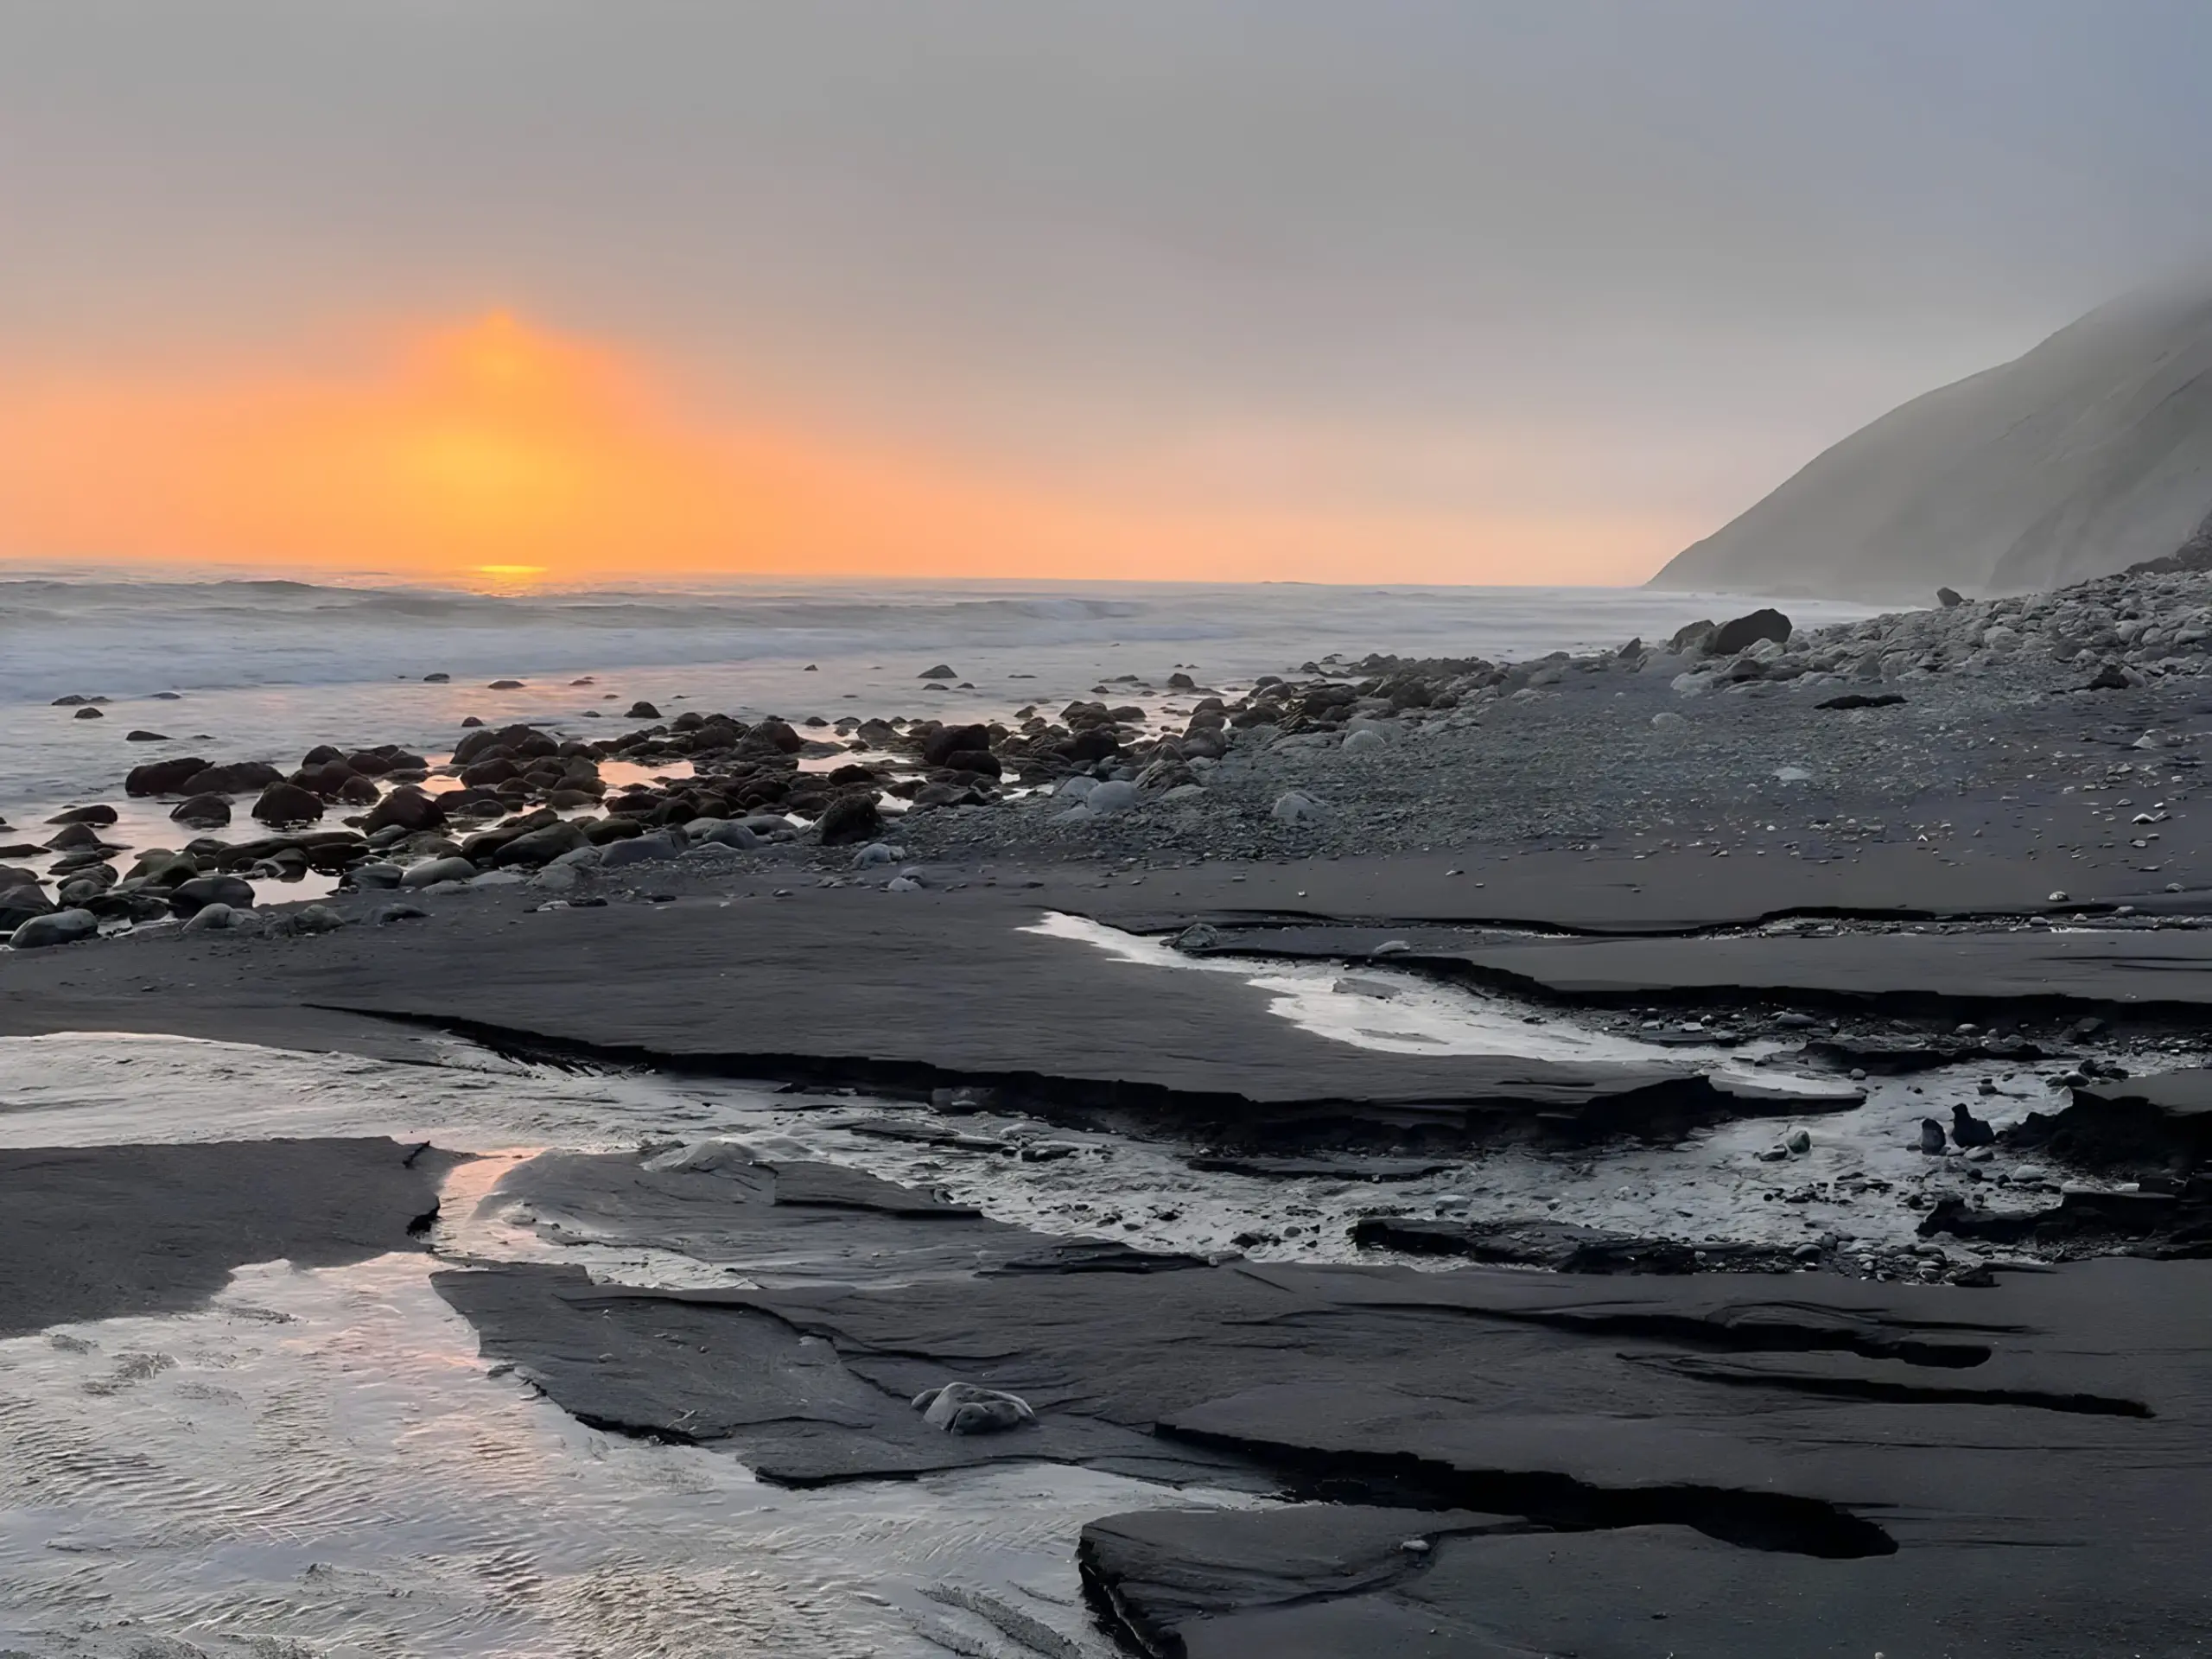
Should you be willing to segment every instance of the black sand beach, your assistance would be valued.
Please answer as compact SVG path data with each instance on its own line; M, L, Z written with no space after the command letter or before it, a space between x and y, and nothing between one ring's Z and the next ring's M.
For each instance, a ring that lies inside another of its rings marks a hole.
M1201 702L1194 685L1014 728L917 722L849 734L847 762L778 721L646 722L600 750L563 734L480 728L452 760L332 749L289 774L317 824L277 823L251 849L111 849L71 906L26 874L0 974L0 1037L148 1033L436 1067L463 1050L520 1074L749 1080L973 1159L1073 1156L1055 1134L1172 1149L1196 1179L1332 1179L1359 1193L1351 1262L1301 1262L1298 1227L1188 1252L1023 1224L837 1165L713 1141L535 1152L480 1199L478 1230L512 1224L530 1249L447 1253L433 1280L496 1376L518 1376L582 1425L640 1444L706 1447L798 1490L1045 1464L1157 1484L1157 1504L1096 1516L1069 1535L1096 1637L1148 1655L2194 1653L2208 1609L2205 1294L2208 856L2194 807L2205 662L1990 652L1991 620L1946 611L1840 638L1779 638L1716 659L1694 643L1542 665L1381 665ZM425 1248L449 1153L353 1139L18 1151L0 1158L10 1241L0 1333L207 1304L241 1263L335 1264ZM1750 1210L1853 1203L1867 1224L1754 1237L1671 1221L1662 1176L1639 1230L1592 1221L1538 1185L1392 1203L1393 1185L1511 1156L1582 1174L1665 1160L1765 1125L1718 1163ZM235 874L290 859L338 875L327 899L275 906ZM2195 605L2200 577L2159 576L2099 589L2107 607ZM973 1433L948 1433L913 1403L949 1382L976 1387ZM683 762L662 784L608 791L600 764ZM1826 708L1850 686L1898 687L1902 702ZM679 1262L720 1283L671 1282L621 1262ZM1269 1503L1179 1506L1183 1484ZM1065 1654L1000 1618L1016 1650Z

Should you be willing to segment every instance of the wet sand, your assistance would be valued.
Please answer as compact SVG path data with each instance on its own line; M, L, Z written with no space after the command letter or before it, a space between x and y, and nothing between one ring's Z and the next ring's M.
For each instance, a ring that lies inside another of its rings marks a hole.
M271 1259L340 1274L406 1255L475 1345L466 1386L530 1384L575 1423L674 1461L704 1456L809 1495L1043 1466L1112 1485L1113 1503L1054 1504L1062 1591L1079 1561L1089 1614L981 1613L952 1593L898 1640L976 1653L1433 1653L2172 1652L2206 1621L2202 1255L2211 1249L2202 1135L2208 852L2192 820L2194 688L2173 676L2091 709L2029 681L1904 682L1942 711L1815 713L1786 677L1732 703L1713 664L1693 695L1610 655L1580 684L1503 675L1477 721L1430 702L1434 745L1318 728L1185 782L1171 766L1126 817L967 784L880 833L913 843L871 860L790 834L638 861L515 868L424 891L339 891L315 928L188 933L165 922L82 944L0 953L0 1034L161 1033L544 1086L546 1131L519 1147L460 1112L454 1143L507 1148L475 1185L406 1145L350 1139L15 1153L0 1160L37 1274L0 1304L0 1332L208 1313L232 1278ZM1625 760L1548 832L1503 834L1481 771L1527 738L1555 774L1608 717ZM955 1380L1018 1394L1038 1420L995 1435L942 1433L910 1400ZM1821 766L1875 766L1805 804L1799 779L1740 772L1789 722ZM1609 1272L1498 1271L1450 1255L1549 1264L1566 1241ZM1649 707L1676 700L1712 718L1694 755ZM1334 804L1311 823L1263 803L1319 778ZM1423 825L1397 803L1426 778L1465 782ZM780 747L747 774L791 791L801 764ZM825 1652L874 1625L851 1611Z

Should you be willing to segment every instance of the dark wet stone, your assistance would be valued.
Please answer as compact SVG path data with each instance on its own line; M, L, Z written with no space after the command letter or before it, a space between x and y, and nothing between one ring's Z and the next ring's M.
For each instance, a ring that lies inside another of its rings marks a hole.
M1718 626L1707 646L1713 655L1731 656L1764 640L1786 645L1791 631L1790 620L1783 613L1770 607L1764 607Z
M1824 710L1846 710L1881 708L1904 704L1907 700L1902 694L1847 692L1824 699L1815 704L1817 709Z
M219 873L192 877L170 889L169 901L175 914L188 917L206 905L220 903L238 910L253 906L256 893L249 882L236 876Z
M169 817L191 828L202 829L219 828L230 824L232 816L231 805L223 795L213 793L202 793L191 796L170 810Z
M387 792L363 818L360 828L371 833L391 826L412 831L421 831L437 828L446 821L446 810L438 798L411 785L402 785Z
M111 825L118 821L118 814L116 809L105 804L92 804L68 809L47 819L48 823L56 825L77 823L100 826Z
M317 821L325 814L323 800L313 791L291 783L275 783L265 788L251 810L251 815L261 822L276 825Z
M823 846L862 843L874 840L882 830L882 817L874 793L855 793L838 796L825 806L817 825L819 838Z
M67 908L29 916L17 923L8 942L16 950L26 950L78 942L96 937L99 919L92 911L83 908Z
M132 768L126 776L124 786L126 794L135 798L180 791L189 779L207 768L210 763L205 758L188 756L149 762Z
M282 780L282 775L276 767L265 762L251 761L214 766L204 766L177 785L175 791L194 795L207 793L236 795L260 789Z

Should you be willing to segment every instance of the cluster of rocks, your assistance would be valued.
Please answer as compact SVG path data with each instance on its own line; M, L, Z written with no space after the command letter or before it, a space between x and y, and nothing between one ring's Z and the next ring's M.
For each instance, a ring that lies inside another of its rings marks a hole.
M1784 682L1807 677L1864 683L1892 682L1958 672L2044 670L2054 682L2093 690L2139 686L2170 675L2201 676L2212 663L2212 574L2179 561L2162 563L2043 593L1969 601L1945 588L1936 608L1889 614L1806 632L1772 632L1740 643L1698 623L1675 636L1672 649L1703 657L1677 687L1688 692L1750 681Z
M311 751L294 770L189 755L133 767L128 793L172 799L171 817L189 830L223 830L240 813L270 831L244 842L203 836L118 872L116 848L92 834L84 845L0 852L59 851L50 897L28 871L10 875L0 922L83 906L102 919L146 919L164 892L200 874L349 874L465 860L470 872L539 868L636 840L635 858L668 856L702 843L751 852L767 842L855 848L880 841L899 803L918 857L988 856L1014 848L1147 859L1368 850L1676 830L1683 812L1711 810L1713 777L1748 768L1781 789L1808 776L1848 782L1855 798L1916 785L1939 749L1947 776L2005 776L2007 738L1957 745L1944 728L2060 692L2151 688L2200 672L2212 631L2212 572L2139 569L2045 594L1967 601L1806 631L1777 610L1692 624L1663 640L1521 661L1331 655L1246 686L1213 690L1180 669L1159 683L1125 674L1055 709L1026 707L1004 721L758 719L632 705L638 728L593 742L526 726L471 727L444 767L396 746ZM689 772L610 787L603 766ZM1695 732L1696 764L1684 771L1678 752Z

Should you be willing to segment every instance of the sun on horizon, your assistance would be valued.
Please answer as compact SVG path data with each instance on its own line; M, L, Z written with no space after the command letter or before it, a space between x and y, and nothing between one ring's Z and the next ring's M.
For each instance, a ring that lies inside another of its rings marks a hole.
M1687 527L1553 517L1484 522L1435 512L1319 513L1264 502L1164 502L1134 478L1125 490L1041 480L969 455L938 454L689 402L645 355L493 310L465 322L383 332L370 348L312 369L270 363L167 374L47 369L13 375L0 393L0 557L378 571L503 589L582 579L675 574L1474 582L1638 582Z

